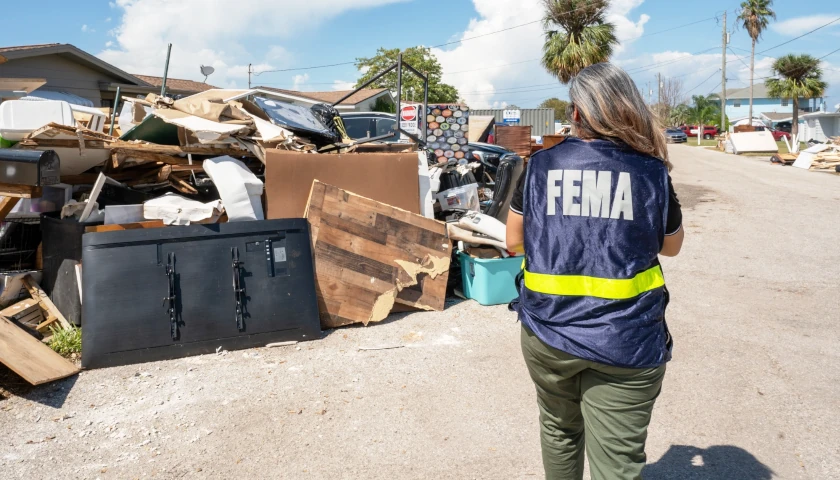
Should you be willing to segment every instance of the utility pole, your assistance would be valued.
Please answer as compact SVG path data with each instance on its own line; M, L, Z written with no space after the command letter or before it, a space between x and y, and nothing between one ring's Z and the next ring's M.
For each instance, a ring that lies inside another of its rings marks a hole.
M727 12L724 10L723 18L722 41L722 79L721 84L722 92L720 96L721 104L721 131L725 131L727 129L726 124L726 101L727 103L726 94L726 53L728 41L727 24Z
M651 102L652 104L650 96L651 97L650 81L648 81L647 84L647 91L646 91L649 103L650 104Z
M252 68L252 64L249 63L248 68L248 85L249 91L251 88L251 78Z
M169 65L171 52L172 44L168 44L164 73L162 78L162 82L160 96L165 97Z
M662 83L661 78L661 73L658 73L657 75L658 95L658 99L657 104L661 104Z

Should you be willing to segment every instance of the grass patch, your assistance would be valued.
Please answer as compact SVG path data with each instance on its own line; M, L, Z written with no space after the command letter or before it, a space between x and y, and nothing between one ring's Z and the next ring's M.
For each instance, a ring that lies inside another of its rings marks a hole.
M690 146L697 147L697 146L704 147L717 147L717 140L713 139L708 140L702 139L700 145L697 144L697 140L695 136L695 138L689 138L685 144Z
M50 331L52 336L48 344L51 349L63 356L68 357L73 354L80 354L82 347L81 329L72 325L70 329L56 328L50 327Z
M717 139L707 140L701 139L700 147L717 147ZM789 153L784 141L778 141L777 144L779 153ZM743 153L742 156L771 156L773 153ZM685 144L693 147L697 147L697 138L689 138ZM801 142L800 145L800 151L808 148L806 144Z

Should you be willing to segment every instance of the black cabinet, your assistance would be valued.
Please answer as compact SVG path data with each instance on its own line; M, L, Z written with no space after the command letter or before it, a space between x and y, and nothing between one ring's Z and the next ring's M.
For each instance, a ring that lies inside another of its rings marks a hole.
M85 234L83 238L83 266L82 367L92 368L167 359L213 352L219 347L230 350L264 345L271 342L320 338L320 329L308 224L305 219L286 219L207 225L196 225Z

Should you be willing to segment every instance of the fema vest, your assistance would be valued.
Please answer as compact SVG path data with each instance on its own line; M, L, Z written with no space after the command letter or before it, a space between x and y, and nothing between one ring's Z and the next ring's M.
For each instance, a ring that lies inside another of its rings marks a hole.
M522 322L547 344L574 356L608 365L631 368L648 368L660 365L670 360L670 339L664 317L668 296L657 254L663 245L668 205L668 173L663 161L609 141L568 138L563 143L537 153L530 160L526 174L523 203L525 246L524 281L520 283L520 297L516 309Z

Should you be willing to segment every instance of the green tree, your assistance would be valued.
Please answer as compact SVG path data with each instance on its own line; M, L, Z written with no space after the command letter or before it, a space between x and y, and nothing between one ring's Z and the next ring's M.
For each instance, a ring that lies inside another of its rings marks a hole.
M543 0L545 11L544 24L546 32L546 38L543 48L542 66L566 85L581 69L593 64L608 61L617 43L614 25L605 20L605 12L609 5L609 0Z
M768 26L771 19L776 19L776 14L771 8L773 0L745 0L740 4L741 10L738 16L738 20L741 21L744 28L752 39L752 44L750 68L750 88L749 117L751 122L753 114L754 65L755 50L756 44L762 33Z
M396 105L382 97L379 97L374 104L371 111L377 112L392 113L396 113Z
M561 100L555 97L553 97L543 101L539 106L539 108L549 108L554 110L554 117L555 121L567 122L568 120L566 117L566 109L569 104L569 102Z
M810 55L804 54L788 54L777 59L772 66L773 75L780 77L767 79L766 84L770 97L792 99L793 114L791 132L794 145L798 146L798 132L799 102L800 98L813 98L823 96L828 84L822 80L822 70L820 66L820 60Z
M688 122L691 114L691 110L689 106L685 104L680 104L673 108L670 112L668 122L672 126L677 126L685 124Z
M711 95L707 96L700 95L696 95L691 98L694 105L688 109L688 120L697 125L698 131L697 139L699 146L703 133L703 127L707 125L715 125L717 121L721 118L720 106L716 98Z
M441 82L442 69L438 61L428 48L418 47L409 48L402 51L403 61L428 77L429 85L429 103L457 103L460 95L455 87ZM356 83L357 88L397 62L400 49L391 49L379 48L373 57L356 59L356 68L363 73ZM404 69L402 77L402 99L422 102L424 93L423 80ZM387 88L392 92L397 93L397 71L391 71L370 86L376 88Z

